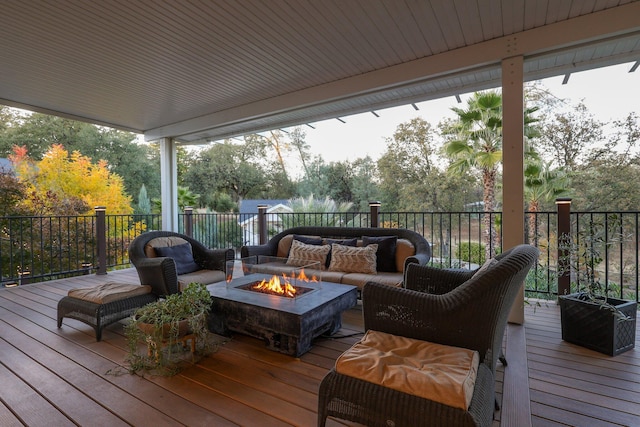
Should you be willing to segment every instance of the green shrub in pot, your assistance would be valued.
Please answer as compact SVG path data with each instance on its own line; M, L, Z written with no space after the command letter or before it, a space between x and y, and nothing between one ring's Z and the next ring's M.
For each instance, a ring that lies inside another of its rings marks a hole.
M198 358L211 352L212 347L207 324L207 316L211 308L211 297L205 285L197 283L191 283L180 293L174 294L138 309L134 315L132 321L124 328L128 343L127 361L129 365L129 371L133 373L142 370L152 371L162 375L171 375L176 373L186 364L196 362ZM185 345L185 335L190 335L190 340L195 339L195 354L189 352L190 346Z

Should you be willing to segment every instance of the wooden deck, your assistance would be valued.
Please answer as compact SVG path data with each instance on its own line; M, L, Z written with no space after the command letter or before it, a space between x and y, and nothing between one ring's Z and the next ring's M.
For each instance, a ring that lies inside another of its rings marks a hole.
M267 350L261 341L237 334L212 355L174 377L135 376L118 369L123 363L126 344L120 323L105 329L102 342L96 342L92 327L66 318L61 329L56 328L56 304L69 289L111 281L137 283L137 276L133 268L99 276L94 275L0 290L0 426L64 426L173 425L312 426L316 424L317 389L322 378L340 353L357 340L362 329L360 306L345 313L340 338L315 340L312 350L298 359ZM640 426L640 354L637 349L612 358L562 342L560 338L558 307L553 304L526 311L526 327L511 328L507 340L508 367L499 371L497 387L506 390L503 408L494 424L521 427L521 418L530 405L532 426L573 425L577 426L616 425ZM353 425L339 420L330 420L328 425ZM526 336L527 347L519 343ZM526 389L527 378L531 389Z

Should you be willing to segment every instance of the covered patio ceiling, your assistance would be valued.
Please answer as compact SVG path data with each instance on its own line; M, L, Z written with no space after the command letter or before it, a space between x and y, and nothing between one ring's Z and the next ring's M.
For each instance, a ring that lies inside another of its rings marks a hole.
M523 80L527 81L640 59L640 3L629 0L288 0L192 0L188 1L162 0L3 0L0 16L0 104L78 119L144 134L146 140L169 138L181 143L198 143L448 96L502 85L501 60L512 57L523 57Z

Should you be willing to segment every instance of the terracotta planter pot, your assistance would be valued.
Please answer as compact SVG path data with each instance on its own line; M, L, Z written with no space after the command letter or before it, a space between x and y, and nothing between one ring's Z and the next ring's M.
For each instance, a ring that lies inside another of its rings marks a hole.
M171 337L172 338L178 338L182 337L191 333L188 319L183 319L178 324L178 337ZM148 335L154 335L156 328L156 324L143 323L139 323L138 326L140 330L144 333ZM164 324L162 329L163 333L163 339L167 340L166 339L170 338L171 324Z

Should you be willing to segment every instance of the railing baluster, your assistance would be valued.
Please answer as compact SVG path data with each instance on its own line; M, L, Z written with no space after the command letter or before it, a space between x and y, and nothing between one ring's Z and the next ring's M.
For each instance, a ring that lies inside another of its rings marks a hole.
M129 265L127 250L130 240L141 232L162 229L160 215L153 214L133 215L105 215L102 220L97 210L95 215L83 216L50 216L8 217L0 218L2 222L0 245L0 284L19 280L18 271L29 272L30 281L38 281L87 272L87 263L102 275L110 268ZM432 245L434 263L441 263L442 267L458 267L462 261L455 258L462 256L475 264L472 245L485 244L485 234L495 233L496 220L502 218L502 212L384 212L376 206L375 211L334 213L328 212L284 213L276 215L282 220L283 229L298 225L328 225L366 227L376 224L380 227L396 226L411 229L423 235ZM593 223L600 222L605 240L619 236L631 238L614 243L617 247L602 247L603 259L598 271L607 286L614 291L612 279L617 281L615 292L624 299L638 299L640 283L637 266L640 262L640 212L570 212L569 232L577 245L596 245L595 241L582 241L584 235L594 232ZM213 248L233 247L237 250L244 244L257 244L248 229L241 226L240 222L246 220L246 215L209 213L203 214L191 213L190 226L187 215L180 213L179 226L187 232L190 227L193 237ZM534 269L526 290L537 295L555 296L557 261L555 252L557 240L556 229L558 225L558 212L524 212L533 221L526 221L534 245L545 245L540 265ZM263 227L269 239L276 230L275 225L265 223ZM490 230L484 230L482 216L489 217ZM500 230L498 244L497 250L502 248L502 234ZM461 255L460 248L463 243L468 243ZM271 213L264 217L271 222Z

